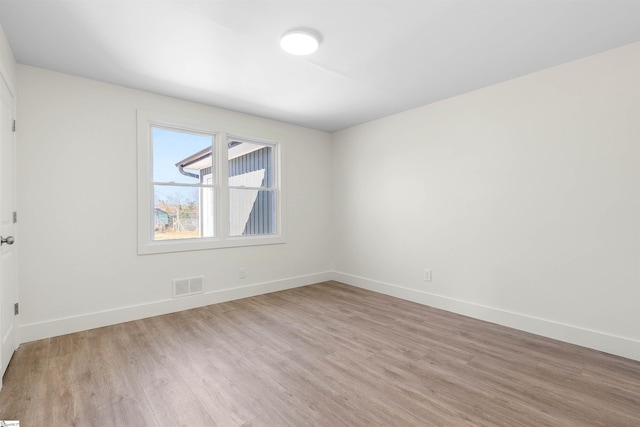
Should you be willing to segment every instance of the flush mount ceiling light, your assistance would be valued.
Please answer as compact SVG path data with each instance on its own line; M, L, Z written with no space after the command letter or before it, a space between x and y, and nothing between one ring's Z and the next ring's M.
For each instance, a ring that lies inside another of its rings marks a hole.
M284 34L281 38L280 45L283 50L294 55L308 55L316 51L319 46L319 39L317 35L307 30L293 30Z

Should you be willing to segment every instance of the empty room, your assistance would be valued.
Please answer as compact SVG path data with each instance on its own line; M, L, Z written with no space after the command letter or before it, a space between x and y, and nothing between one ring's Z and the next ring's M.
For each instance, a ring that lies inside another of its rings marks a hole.
M640 426L640 1L636 0L317 0L279 1L271 0L0 0L0 379L0 424L27 426Z

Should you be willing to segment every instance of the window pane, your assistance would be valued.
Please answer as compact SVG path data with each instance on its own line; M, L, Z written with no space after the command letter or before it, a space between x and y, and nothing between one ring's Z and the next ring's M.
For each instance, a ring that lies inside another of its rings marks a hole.
M228 170L229 179L228 184L233 187L265 187L269 188L273 187L273 147L250 142L230 141L228 152L229 157Z
M214 192L212 188L154 185L154 229L153 240L186 239L204 237L213 237L215 233L214 226Z
M267 190L230 189L230 236L257 235L275 234L275 195L273 191Z
M206 173L211 174L212 168L212 157L213 135L195 134L160 128L152 128L153 182L195 183L202 182L202 178Z

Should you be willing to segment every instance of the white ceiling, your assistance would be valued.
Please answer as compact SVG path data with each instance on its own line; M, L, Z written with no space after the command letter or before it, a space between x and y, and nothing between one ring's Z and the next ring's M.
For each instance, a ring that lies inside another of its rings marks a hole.
M334 131L487 86L640 40L640 0L412 0L361 1L353 0L229 1L151 0L0 0L0 22L19 63L222 107L326 131ZM307 57L290 56L279 49L279 36L288 30L301 27L311 28L323 36L319 51Z

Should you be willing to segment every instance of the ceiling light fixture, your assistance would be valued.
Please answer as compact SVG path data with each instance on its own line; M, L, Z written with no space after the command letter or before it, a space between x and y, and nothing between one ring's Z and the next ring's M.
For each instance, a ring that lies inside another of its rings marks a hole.
M283 50L294 55L308 55L316 51L319 46L319 37L315 34L307 30L293 30L284 34L281 38L280 45Z

